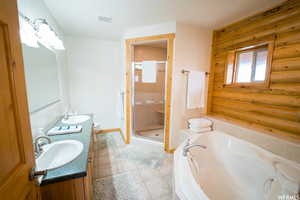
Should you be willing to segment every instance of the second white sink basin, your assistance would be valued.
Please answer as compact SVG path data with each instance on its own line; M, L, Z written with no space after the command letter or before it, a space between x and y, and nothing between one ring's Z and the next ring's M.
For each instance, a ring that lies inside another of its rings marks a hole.
M36 160L36 170L38 171L45 170L49 170L57 168L69 163L79 156L83 150L83 144L80 142L76 140L63 140L61 141L53 142L53 143L43 146L43 152Z
M86 115L76 115L72 116L68 116L70 117L67 119L62 119L62 123L69 124L76 124L81 123L90 119L90 116Z

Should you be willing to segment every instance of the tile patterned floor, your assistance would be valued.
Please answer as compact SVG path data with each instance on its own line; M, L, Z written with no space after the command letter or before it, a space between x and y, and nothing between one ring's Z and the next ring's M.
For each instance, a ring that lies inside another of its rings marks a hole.
M161 145L143 140L137 139L133 139L131 144L125 145L120 134L114 132L100 135L97 135L97 139L95 151L94 174L94 199L97 200L172 200L172 179L173 155L164 152Z

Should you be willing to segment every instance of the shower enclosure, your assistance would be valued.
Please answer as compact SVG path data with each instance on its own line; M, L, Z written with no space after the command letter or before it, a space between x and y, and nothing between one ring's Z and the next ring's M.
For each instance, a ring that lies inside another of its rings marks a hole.
M133 128L135 136L142 137L156 141L163 142L164 132L164 123L165 115L164 117L165 81L165 77L167 53L166 42L160 40L159 42L143 44L134 46L134 62L132 63L134 80L133 83Z

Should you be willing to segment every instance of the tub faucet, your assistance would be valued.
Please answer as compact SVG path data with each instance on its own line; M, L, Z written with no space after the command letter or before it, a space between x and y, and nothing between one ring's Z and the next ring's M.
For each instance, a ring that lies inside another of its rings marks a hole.
M38 142L42 139L46 139L48 142L49 145L51 143L51 139L49 137L45 136L40 136L36 138L35 139L35 143L34 141L35 147L35 152L37 156L41 154L42 153L42 149L41 147L46 143L40 143Z
M63 117L64 120L68 120L70 115L68 114L70 113L66 112Z
M192 144L191 145L190 140L189 138L186 144L183 148L183 156L186 157L188 152L190 151L188 150L195 147L199 147L203 149L206 149L207 147L203 145L197 144Z

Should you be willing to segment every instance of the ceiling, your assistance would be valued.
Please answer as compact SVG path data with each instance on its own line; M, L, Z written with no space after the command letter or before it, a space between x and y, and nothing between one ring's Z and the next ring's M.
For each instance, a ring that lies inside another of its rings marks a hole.
M44 0L46 5L66 35L84 36L88 36L106 39L116 39L120 38L125 30L129 28L172 21L176 21L184 23L197 25L205 28L209 28L213 29L220 28L237 20L267 9L272 7L284 1L285 0L62 0ZM98 16L112 18L112 23L103 22L98 20Z

